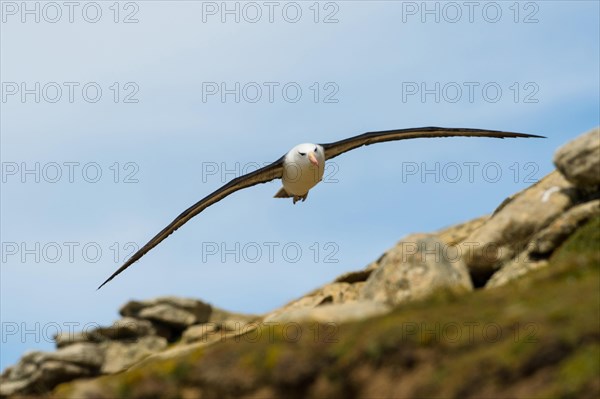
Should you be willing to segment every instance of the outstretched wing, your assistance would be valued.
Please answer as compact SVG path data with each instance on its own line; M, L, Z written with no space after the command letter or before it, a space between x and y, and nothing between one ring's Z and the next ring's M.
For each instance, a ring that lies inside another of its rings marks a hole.
M284 156L271 164L257 170L236 178L232 180L220 188L196 203L182 213L126 261L123 265L98 287L99 289L139 259L156 246L176 230L205 209L231 194L239 190L259 184L268 182L282 177Z
M321 144L325 151L325 159L331 159L341 154L359 147L383 142L400 140L418 138L452 137L454 136L475 137L516 138L521 137L526 138L530 137L545 138L544 136L533 135L520 133L478 129L462 128L421 127L423 128L414 128L372 132L368 132L363 134L328 144Z

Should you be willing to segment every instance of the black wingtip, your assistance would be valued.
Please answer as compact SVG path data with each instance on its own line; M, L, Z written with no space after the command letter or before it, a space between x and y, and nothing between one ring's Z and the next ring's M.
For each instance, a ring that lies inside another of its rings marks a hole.
M110 278L105 281L99 286L97 287L96 291L100 290L100 289L112 279L112 277Z
M545 136L525 133L507 132L500 132L508 135L500 138L548 138Z
M97 291L101 289L101 288L109 282L116 276L122 272L129 264L127 262L125 265L120 268L107 279L95 290Z
M504 133L511 134L503 137L497 137L501 139L520 138L540 138L545 139L548 137L544 136L531 134L519 133L505 132L501 132Z
M139 252L135 254L128 260L117 270L106 280L99 286L96 290L100 289L109 282L126 269L138 260L145 252L140 255L140 251Z

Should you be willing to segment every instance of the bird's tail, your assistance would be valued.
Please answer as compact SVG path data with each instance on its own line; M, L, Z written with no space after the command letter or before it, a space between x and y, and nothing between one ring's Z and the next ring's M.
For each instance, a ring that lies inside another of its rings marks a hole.
M274 195L274 198L290 198L294 196L292 195L288 194L284 187L280 187L282 188Z

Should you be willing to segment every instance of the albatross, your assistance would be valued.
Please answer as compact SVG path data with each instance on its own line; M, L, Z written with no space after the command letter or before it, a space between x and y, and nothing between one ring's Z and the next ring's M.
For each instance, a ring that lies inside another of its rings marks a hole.
M546 138L542 136L511 132L466 128L455 128L423 127L369 132L335 142L324 144L303 143L296 146L273 163L249 173L233 179L223 186L202 199L184 211L140 249L129 258L126 262L98 287L99 289L141 258L152 249L195 216L207 208L235 192L256 185L278 179L282 179L282 188L275 194L274 198L291 198L294 204L299 201L305 201L311 188L320 182L324 174L325 162L347 152L360 147L383 142L420 138L461 137L520 138Z

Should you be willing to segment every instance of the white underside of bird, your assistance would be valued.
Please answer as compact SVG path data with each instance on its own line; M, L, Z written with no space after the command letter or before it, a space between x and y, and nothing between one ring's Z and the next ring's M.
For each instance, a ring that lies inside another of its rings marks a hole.
M325 161L325 156L323 147L319 145L310 143L304 143L296 146L289 151L285 156L283 163L283 168L282 181L283 187L275 194L274 198L293 198L294 205L299 200L304 201L307 197L309 190L321 181L324 173Z

